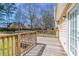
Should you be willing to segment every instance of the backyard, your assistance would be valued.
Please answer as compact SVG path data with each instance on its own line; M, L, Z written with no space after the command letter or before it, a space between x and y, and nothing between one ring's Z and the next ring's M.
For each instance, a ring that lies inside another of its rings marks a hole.
M51 4L53 3L44 3L46 4L42 3L38 4L30 3L29 4L27 3L21 4L23 3L0 3L0 56L67 56L67 54L66 54L64 49L61 44L57 33L57 29L55 25L56 25L55 22L54 17L55 19L54 14L54 8L56 5L55 3Z

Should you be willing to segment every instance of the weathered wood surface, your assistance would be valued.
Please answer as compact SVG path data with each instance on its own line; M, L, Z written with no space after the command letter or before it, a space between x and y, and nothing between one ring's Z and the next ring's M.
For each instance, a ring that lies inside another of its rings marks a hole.
M36 32L34 31L31 31L27 32L23 32L11 34L0 34L0 56L12 56L19 55L25 51L27 51L27 53L30 49L32 47L36 45L37 37Z

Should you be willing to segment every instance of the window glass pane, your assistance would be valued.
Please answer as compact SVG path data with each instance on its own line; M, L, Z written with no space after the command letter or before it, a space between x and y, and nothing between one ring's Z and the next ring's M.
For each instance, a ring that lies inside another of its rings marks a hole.
M76 39L77 33L77 11L75 10L74 12L70 14L70 51L73 53L71 54L77 55L77 37Z

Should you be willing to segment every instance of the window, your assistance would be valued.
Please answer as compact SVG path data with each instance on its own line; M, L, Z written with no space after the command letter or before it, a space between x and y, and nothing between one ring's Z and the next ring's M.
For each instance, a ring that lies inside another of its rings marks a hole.
M76 38L77 34L77 10L76 10L69 15L70 23L68 24L70 24L69 28L70 26L70 32L69 30L70 33L69 42L70 46L69 44L70 49L68 50L70 50L72 54L76 56L77 54L77 36Z

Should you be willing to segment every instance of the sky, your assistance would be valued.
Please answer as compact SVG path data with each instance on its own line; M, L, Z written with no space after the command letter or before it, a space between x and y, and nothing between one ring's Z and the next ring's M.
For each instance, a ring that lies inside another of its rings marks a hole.
M54 9L53 11L55 4L51 3L38 3L36 4L37 6L37 12L38 12L42 11L40 10L41 8L43 13L43 10L49 9L51 12L52 15L54 11Z
M36 9L35 13L37 13L38 17L42 17L40 16L45 12L43 11L49 9L51 13L52 16L54 16L54 8L56 4L52 3L36 3L34 4L36 8ZM10 22L14 22L17 21L14 16L16 15L14 15L12 19L14 19L10 21L6 19L7 20L1 20L0 23L1 23L5 22L4 23ZM20 2L20 4L16 4L17 8L19 5L21 6L22 4ZM28 22L25 24L29 24L31 22L27 20L26 22ZM33 4L32 2L31 4ZM22 7L21 9L23 9ZM26 7L27 7L27 6L26 5ZM27 10L26 9L26 11L27 11ZM0 25L1 25L2 24L0 24Z

